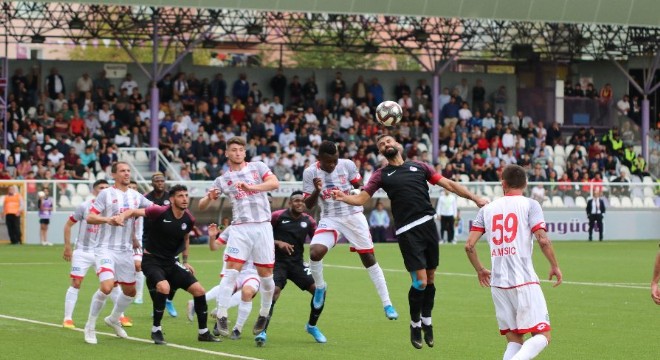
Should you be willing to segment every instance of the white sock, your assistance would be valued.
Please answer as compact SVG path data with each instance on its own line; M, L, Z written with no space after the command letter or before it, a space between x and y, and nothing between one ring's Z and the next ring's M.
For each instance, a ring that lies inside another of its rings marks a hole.
M220 287L221 286L217 285L212 288L212 289L207 292L206 292L205 296L207 301L207 303L212 300L215 301L216 301L220 288Z
M507 345L505 352L503 356L503 360L511 360L512 357L516 355L523 345L515 342L509 342Z
M218 318L227 317L227 311L235 285L236 279L239 274L239 270L230 269L226 269L223 277L220 282L219 287L218 295L216 300L218 310L217 314Z
M208 328L204 328L202 329L198 329L198 334L200 335L205 333L209 331Z
M232 308L238 306L241 302L242 296L242 292L240 291L238 291L233 294L232 294L228 308Z
M428 326L432 325L432 321L431 317L421 317L421 321L423 325Z
M325 287L326 284L324 280L323 273L323 264L322 260L320 261L310 261L310 265L309 267L310 269L317 288L321 288Z
M95 328L95 324L98 317L105 304L106 300L108 296L99 290L97 290L93 296L92 301L90 307L87 325L86 327Z
M65 298L65 307L64 320L71 320L74 309L77 301L79 290L73 287L69 287L66 293Z
M151 332L153 333L158 331L162 331L162 327L160 326L152 326L152 328Z
M260 286L261 298L261 307L259 313L260 316L268 316L272 303L273 296L275 285L272 274L271 276L265 277L260 277L261 282Z
M535 358L548 344L547 338L543 335L538 334L532 337L523 343L522 347L520 349L510 360L527 360Z
M122 293L121 292L110 315L110 319L114 322L118 322L120 317L123 316L123 313L126 309L133 301L135 297L130 297Z
M389 294L387 286L383 272L378 263L377 263L366 269L367 270L372 281L382 302L383 306L387 306L392 304L390 300Z
M242 332L243 327L249 316L251 312L252 308L252 302L250 301L247 302L241 301L238 307L238 313L236 321L235 328L239 330L239 332Z
M145 280L145 278L142 271L136 273L136 298L138 299L142 299L143 297L143 291Z
M121 287L119 286L115 286L109 295L114 304L116 304L120 295L122 292Z
M412 327L417 328L421 327L421 321L415 322L411 320L411 322L410 323Z

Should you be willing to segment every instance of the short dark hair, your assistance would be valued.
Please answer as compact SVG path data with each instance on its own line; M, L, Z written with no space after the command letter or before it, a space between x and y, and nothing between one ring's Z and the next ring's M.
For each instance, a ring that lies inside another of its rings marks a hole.
M524 168L518 165L510 164L505 167L502 173L502 178L506 183L508 187L515 189L524 189L527 184L527 176Z
M394 140L394 137L392 135L388 134L383 134L379 135L376 139L376 144L382 139L386 137L392 137Z
M135 184L137 186L138 185L136 181L134 180L130 180L130 184Z
M298 190L291 192L290 198L292 198L297 195L304 195L303 191L299 190Z
M95 188L100 185L104 184L109 185L109 182L107 180L103 179L98 179L100 180L96 180L93 184L93 188Z
M188 190L186 186L184 185L179 184L172 186L169 191L169 197L171 197L175 196L177 192L185 191L187 192Z
M329 155L333 155L337 154L337 147L335 143L331 141L325 140L324 140L319 147L319 155L323 155L324 154Z

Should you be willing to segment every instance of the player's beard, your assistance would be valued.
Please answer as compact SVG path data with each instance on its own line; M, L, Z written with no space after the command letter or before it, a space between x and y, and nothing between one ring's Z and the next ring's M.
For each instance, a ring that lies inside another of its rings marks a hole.
M390 160L396 158L396 157L398 154L399 153L397 148L395 147L389 147L391 148L386 148L383 153L383 154L386 158Z

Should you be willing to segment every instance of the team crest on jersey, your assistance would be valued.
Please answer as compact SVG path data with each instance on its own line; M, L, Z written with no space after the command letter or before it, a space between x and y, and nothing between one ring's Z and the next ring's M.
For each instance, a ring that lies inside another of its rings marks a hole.
M414 172L418 170L416 167L412 166L411 165L410 170Z
M251 172L254 180L257 181L259 180L259 175L257 171L253 171Z
M230 186L234 183L230 180L228 182L227 180L227 185Z
M187 224L185 223L184 223L181 225L181 229L184 230L188 229L187 228Z
M340 181L341 184L344 185L347 183L346 178L346 176L344 175L339 175L338 177Z
M301 222L300 225L302 228L305 228L309 225L305 222Z

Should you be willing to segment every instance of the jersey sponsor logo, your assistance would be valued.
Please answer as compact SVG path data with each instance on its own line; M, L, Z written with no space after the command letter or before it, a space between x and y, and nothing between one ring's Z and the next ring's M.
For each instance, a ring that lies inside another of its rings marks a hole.
M86 231L89 233L98 233L100 226L100 224L96 224L98 225L88 225Z
M328 200L333 198L333 191L336 190L342 190L337 187L330 187L332 188L328 188L322 191L321 196L322 200ZM350 195L350 191L348 190L342 191L342 192L348 195Z
M290 220L283 220L282 223L284 224L289 223L292 221Z
M238 190L235 196L235 199L238 200L245 198L245 197L255 195L261 193L258 191L245 191L238 189Z
M110 259L105 258L100 260L100 265L112 264L112 260Z
M181 225L181 229L184 230L188 229L187 228L187 224L185 223L184 223Z
M323 228L327 228L327 224L323 223L324 224L320 224L319 223L318 228L322 229Z
M541 324L537 326L537 330L542 331L546 328L546 325L545 324Z
M72 272L76 272L81 271L81 268L76 266L72 266L71 269Z
M386 174L389 176L393 175L396 171L397 170L395 170L389 173Z
M228 254L237 254L241 251L237 248L233 247L227 247L226 251L227 251Z
M410 167L410 171L416 172L418 169L416 167L412 166Z
M300 225L302 228L305 228L309 225L305 222L301 222Z

